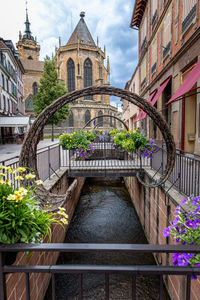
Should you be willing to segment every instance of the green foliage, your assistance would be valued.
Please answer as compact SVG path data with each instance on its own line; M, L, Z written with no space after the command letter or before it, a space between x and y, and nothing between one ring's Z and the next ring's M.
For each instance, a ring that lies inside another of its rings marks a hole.
M116 136L117 133L119 133L119 130L117 129L113 129L109 131L109 135L113 137Z
M124 132L119 132L121 133L117 133L114 137L113 141L115 146L122 147L123 142L127 139L126 138L127 134Z
M59 141L60 145L67 149L76 149L79 147L77 146L82 146L83 148L87 148L87 147L90 143L90 142L87 138L87 133L81 130L80 131L76 131L76 132L72 134L64 133L61 136L60 134Z
M133 140L129 138L130 139L123 140L122 143L122 147L125 151L129 152L133 152L135 149L135 142Z
M35 97L34 98L34 110L37 116L49 105L54 101L63 95L67 93L67 89L64 87L64 83L58 80L58 75L56 69L56 65L54 60L49 60L51 59L47 56L45 59L43 76L41 77L40 82L39 90ZM70 106L66 105L60 109L49 119L48 124L57 124L63 120L67 119L69 114L69 107Z
M0 177L4 179L0 181L0 243L4 243L8 244L15 243L37 243L42 241L45 236L49 234L51 236L51 223L57 223L62 226L67 223L67 216L63 211L63 209L56 213L52 213L48 208L42 210L39 206L39 202L34 199L34 191L37 185L42 183L40 180L36 181L34 180L35 176L34 174L23 174L27 170L24 168L20 168L13 170L12 168L0 166L0 169L4 169L6 173L0 173ZM15 173L15 180L10 181L9 178ZM14 186L14 181L16 186L19 186L16 189ZM25 184L26 188L21 185Z

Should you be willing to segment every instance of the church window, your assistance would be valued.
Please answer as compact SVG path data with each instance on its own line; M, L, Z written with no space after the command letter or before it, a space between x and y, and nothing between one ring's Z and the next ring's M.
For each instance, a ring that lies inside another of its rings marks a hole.
M75 89L75 66L73 60L70 58L67 63L67 78L68 88L68 92L74 91Z
M88 58L87 58L84 63L84 87L92 86L92 63L90 59ZM91 96L86 96L85 99L92 100L93 98L92 94Z
M80 64L77 65L78 71L78 75L80 75Z
M90 118L91 120L91 115L89 110L86 110L85 115L85 125L88 121L89 123Z
M102 128L103 124L103 115L102 111L99 111L98 114L99 120L98 118L98 122Z
M36 82L34 82L33 85L33 96L35 96L37 94L38 90L38 86Z
M69 116L68 123L69 121L69 127L74 127L74 118L72 110Z
M102 67L99 67L99 78L102 79Z

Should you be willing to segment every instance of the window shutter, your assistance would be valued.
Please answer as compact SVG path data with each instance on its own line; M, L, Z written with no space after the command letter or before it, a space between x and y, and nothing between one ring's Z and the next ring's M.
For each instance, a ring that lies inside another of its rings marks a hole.
M146 77L146 54L142 62L141 67L141 84L143 82Z
M170 8L166 16L165 15L164 25L163 40L163 46L166 47L171 40L171 32L172 16L172 12L171 8Z
M146 36L147 26L146 27L147 23L147 19L146 14L145 12L143 19L141 27L141 45L142 47L142 43L144 42Z
M188 15L197 2L199 0L183 0L183 8L182 13L183 11L182 16L182 21L186 20L185 19Z
M151 54L152 66L154 66L154 65L157 61L157 37L156 35L152 43L152 53Z
M153 17L157 9L158 1L156 0L152 0L152 17Z

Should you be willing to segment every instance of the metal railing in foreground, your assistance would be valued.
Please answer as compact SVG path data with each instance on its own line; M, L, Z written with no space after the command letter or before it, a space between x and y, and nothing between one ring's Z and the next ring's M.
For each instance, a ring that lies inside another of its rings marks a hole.
M40 179L44 181L51 176L54 172L60 168L60 164L61 164L60 160L60 156L61 152L60 151L60 147L58 143L52 145L40 148L37 152L37 165ZM18 167L19 165L19 155L3 160L0 161L0 166L4 166L14 168L14 169ZM12 174L12 178L10 179L14 179L15 175L16 174Z
M176 149L176 159L175 163L174 168L168 180L171 182L178 191L188 196L195 196L200 195L200 156L189 153L182 153L180 149ZM153 154L153 157L151 161L151 167L155 170L162 174L165 168L166 161L167 155L166 149L163 144L162 147L155 145L156 150Z
M132 300L136 300L136 281L137 275L147 275L151 276L156 275L160 277L159 300L164 300L164 275L184 275L187 277L186 292L186 300L190 300L191 296L191 275L200 275L200 267L179 267L171 266L149 265L135 266L91 265L42 265L32 266L28 265L20 266L13 266L3 265L3 253L8 252L24 252L28 251L33 252L68 252L72 253L85 252L102 252L137 253L194 253L200 253L199 246L189 245L190 246L182 245L162 245L140 244L75 244L77 243L69 244L57 244L26 244L0 245L0 300L6 300L6 289L5 274L14 273L26 273L26 299L30 300L30 286L29 277L30 273L46 273L51 274L52 278L51 289L52 287L52 300L56 300L55 278L55 274L61 273L70 274L72 273L79 274L79 300L83 300L83 274L88 273L101 273L105 274L105 300L109 300L109 278L110 274L127 274L127 276L132 276Z

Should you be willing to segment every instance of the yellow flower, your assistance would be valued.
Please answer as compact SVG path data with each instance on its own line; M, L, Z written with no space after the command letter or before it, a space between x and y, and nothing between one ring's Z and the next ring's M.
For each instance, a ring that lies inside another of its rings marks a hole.
M6 175L4 173L0 173L0 177L5 177Z
M21 195L17 195L16 197L16 201L21 201L23 197Z
M21 187L20 189L19 187L18 194L21 195L27 195L27 190L25 188Z
M60 221L64 224L68 224L68 221L64 218L63 217Z
M9 200L16 200L16 196L12 194L11 194L6 198Z
M25 179L21 176L17 176L16 179L18 180L22 180Z
M19 195L21 193L18 191L14 191L15 196L16 195Z
M35 181L37 185L39 185L43 184L43 181L41 180L37 180Z
M10 185L11 185L11 181L10 181L7 179L5 179L5 184Z
M0 180L0 184L4 184L5 182L2 180Z
M27 179L32 179L36 177L36 175L30 173L25 176Z
M26 169L22 167L18 167L17 170L19 172L25 172L26 170Z
M60 212L60 213L63 217L67 219L68 217L68 215L64 212Z
M60 211L66 211L66 209L62 207L58 207Z

